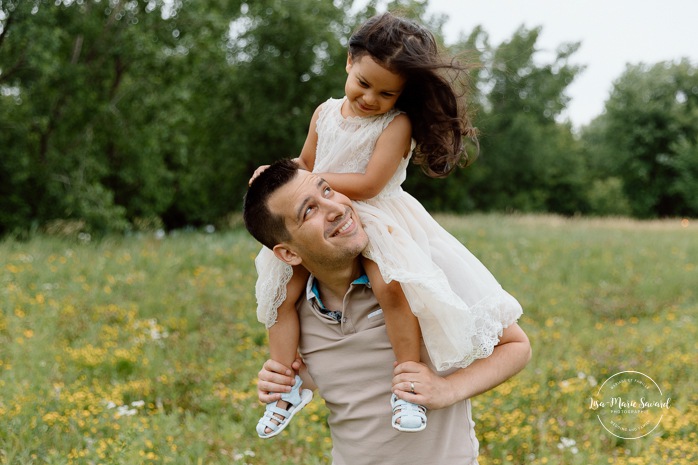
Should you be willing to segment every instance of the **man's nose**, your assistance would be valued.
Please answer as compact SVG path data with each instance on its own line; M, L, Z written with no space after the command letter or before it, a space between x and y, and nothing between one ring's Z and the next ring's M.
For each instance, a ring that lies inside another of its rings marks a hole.
M345 214L346 208L345 206L339 203L329 199L325 199L323 202L323 209L325 210L328 221L334 221L341 217Z

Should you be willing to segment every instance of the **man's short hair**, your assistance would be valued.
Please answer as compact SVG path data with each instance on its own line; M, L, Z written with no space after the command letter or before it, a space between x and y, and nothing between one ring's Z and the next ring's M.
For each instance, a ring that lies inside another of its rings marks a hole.
M265 246L271 249L278 244L290 239L290 235L286 227L283 216L272 213L268 208L269 199L274 192L292 180L297 174L299 167L297 163L289 159L283 159L272 164L255 179L248 189L243 201L243 217L246 228L252 236Z

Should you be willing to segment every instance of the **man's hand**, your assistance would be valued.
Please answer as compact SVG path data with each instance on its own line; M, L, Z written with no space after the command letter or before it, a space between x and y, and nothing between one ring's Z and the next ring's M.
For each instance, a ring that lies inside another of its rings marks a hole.
M313 381L307 372L307 368L301 359L297 358L293 363L291 369L280 363L270 359L265 362L262 369L258 372L258 378L257 391L260 402L265 403L270 403L281 399L281 394L290 392L295 382L295 374L298 373L303 380L303 384L304 389L316 389Z
M438 375L423 363L411 362L406 362L396 366L394 370L393 385L392 391L400 398L406 401L425 406L429 410L444 408L449 406L456 402L452 398L448 381L442 377ZM414 394L411 390L414 385Z
M513 324L504 330L491 355L485 358L476 360L465 368L459 369L443 378L423 364L414 362L406 362L395 366L392 391L400 398L415 403L423 405L429 409L444 408L492 389L521 371L531 358L531 346L526 334L517 324ZM412 393L412 384L414 384L414 393Z
M270 403L281 399L281 394L290 392L295 380L295 372L291 369L281 364L270 359L266 361L258 374L257 392L260 402L265 403Z

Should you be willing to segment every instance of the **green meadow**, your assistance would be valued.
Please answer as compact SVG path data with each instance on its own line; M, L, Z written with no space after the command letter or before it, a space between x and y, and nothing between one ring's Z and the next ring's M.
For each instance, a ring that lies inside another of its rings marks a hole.
M106 238L41 236L24 241L0 241L0 464L329 464L330 443L324 405L317 397L276 440L261 441L253 429L264 408L256 400L256 375L267 355L265 330L255 317L253 260L260 246L238 226L222 232L181 232L164 236L151 233ZM525 312L520 322L533 346L533 359L524 371L501 386L472 400L482 464L698 464L698 222L681 219L645 222L623 219L566 219L549 216L437 216L438 220L484 262L506 289L521 301ZM624 370L648 374L672 400L655 431L639 439L622 439L606 432L590 407L590 399L608 377Z

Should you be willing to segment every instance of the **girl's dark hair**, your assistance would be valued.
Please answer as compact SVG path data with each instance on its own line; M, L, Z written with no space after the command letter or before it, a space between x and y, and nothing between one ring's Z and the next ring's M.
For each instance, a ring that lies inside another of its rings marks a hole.
M422 26L410 20L386 13L368 19L349 39L349 53L353 61L368 55L387 69L406 78L406 85L396 103L396 108L405 112L411 120L413 137L417 143L413 161L420 165L425 173L433 177L444 177L457 167L469 164L475 158L469 157L464 147L463 137L471 139L477 148L477 131L472 125L465 106L466 79L468 69L453 59L445 58L440 54L433 34Z

